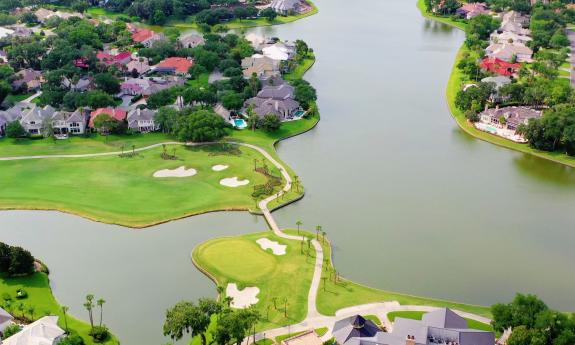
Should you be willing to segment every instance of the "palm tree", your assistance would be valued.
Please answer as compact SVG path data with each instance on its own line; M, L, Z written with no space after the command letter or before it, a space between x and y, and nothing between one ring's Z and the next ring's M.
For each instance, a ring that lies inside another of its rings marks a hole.
M68 332L67 315L67 313L69 309L70 308L66 306L62 306L62 310L64 318L65 324L65 328L67 334Z
M294 183L296 188L296 192L300 193L299 192L299 176L295 175L294 178Z
M31 306L28 306L27 310L31 317L32 322L34 319L34 315L35 309L33 305L29 305Z
M321 278L323 282L323 287L325 293L326 290L326 283L327 277L323 277Z
M217 287L218 296L218 300L221 301L223 296L224 288L223 286L219 285Z
M133 145L132 146L132 155L135 155L135 147L137 146Z
M258 170L257 169L257 165L258 159L256 158L254 158L254 171Z
M302 239L300 243L301 243L301 246L300 251L302 255L303 253L303 246L305 241L305 237L302 237Z
M308 249L307 254L308 252L308 256L312 256L310 254L311 250L311 246L312 240L311 238L307 238Z
M93 305L94 296L90 294L89 293L86 297L86 301L83 306L85 307L89 314L89 318L91 326L91 328L92 330L94 326L93 321L93 317L92 310L93 312L94 303Z
M248 126L253 130L251 131L255 131L256 128L259 121L259 117L258 116L253 110L253 105L251 105L246 109L245 113L247 120Z
M287 311L288 301L287 297L284 297L284 301L283 299L284 305L284 317L287 318Z
M325 243L326 232L322 230L321 232L322 234L322 242Z
M273 297L272 300L274 307L275 310L277 310L277 297Z
M271 306L272 305L267 305L266 310L266 320L270 321L269 320L269 313Z
M22 303L21 302L18 306L18 310L19 310L23 318L25 315L24 316L25 305Z
M97 300L97 304L100 308L100 321L99 325L100 327L102 326L103 316L103 306L105 302L105 300L100 298L100 299Z
M319 234L322 230L322 226L318 225L317 227L316 225L316 238L319 242Z

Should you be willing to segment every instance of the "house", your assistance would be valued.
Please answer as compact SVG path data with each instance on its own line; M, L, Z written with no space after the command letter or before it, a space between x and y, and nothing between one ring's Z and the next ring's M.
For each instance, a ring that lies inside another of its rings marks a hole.
M146 29L135 28L133 32L131 37L134 42L141 44L146 47L151 47L154 42L163 40L165 35L156 33L153 31Z
M515 131L520 124L524 124L527 125L530 119L536 119L542 117L542 112L523 106L515 106L511 107L506 107L500 108L498 107L485 110L479 114L480 120L482 123L494 125L499 125L506 129Z
M377 333L381 331L374 322L359 315L355 315L335 322L332 333L337 343L341 345L345 344L353 338L370 338L376 336Z
M264 43L265 41L265 37L252 32L252 33L247 34L245 37L246 40L249 41L254 49L258 49L260 45Z
M294 88L290 85L283 83L278 85L265 85L256 97L251 98L246 101L244 105L245 109L252 105L254 111L258 116L262 117L269 114L275 115L282 120L287 120L292 119L297 111L301 110L300 105L297 101L294 100Z
M87 119L90 115L89 110L81 109L81 108L71 113L62 111L55 113L52 118L52 125L54 132L55 136L62 136L66 137L70 134L75 135L80 135L85 133L87 123Z
M188 74L189 69L193 66L193 61L191 58L173 57L169 57L169 58L162 60L159 64L155 66L154 70L160 73L179 74Z
M44 125L46 121L51 121L52 118L56 111L54 108L48 105L43 108L33 105L32 105L28 111L22 114L20 121L20 123L29 135L42 135L44 130Z
M128 73L133 73L131 72L136 71L138 75L141 75L147 73L151 68L148 63L148 59L146 58L138 58L127 63L126 65L126 69Z
M0 39L8 38L13 35L14 31L15 30L7 29L9 28L0 27Z
M362 336L365 332L361 332L365 326L357 324L358 329L352 329L351 332L360 333L360 336L350 338L346 341L342 343L338 337L335 338L340 345L425 345L430 344L447 345L451 344L464 345L495 345L495 334L491 332L469 329L466 320L449 309L443 308L423 315L422 320L416 320L397 317L393 326L393 331L389 333L378 330L374 336Z
M140 95L146 97L163 90L176 86L185 85L185 80L181 78L175 77L167 77L165 78L126 78L124 82L121 83L121 92L119 96L129 95L133 96Z
M493 77L488 77L481 80L481 82L494 84L495 88L494 92L490 95L490 101L493 102L500 102L506 100L506 99L500 96L499 92L502 87L511 83L511 78L510 78L506 76L497 76Z
M205 43L205 41L203 37L198 35L192 34L188 34L190 35L186 35L179 38L179 42L182 48L194 48L198 46L206 44Z
M14 37L18 37L25 38L29 37L33 35L33 30L29 28L18 26L13 28L14 32L12 35Z
M492 44L486 48L486 55L490 57L495 58L509 62L514 60L517 62L532 62L533 50L523 44L517 43L496 43Z
M269 7L279 14L284 15L288 15L292 13L300 13L302 10L302 0L273 0Z
M480 68L489 72L503 76L512 76L516 74L520 69L521 65L517 63L510 63L497 58L484 58L480 64Z
M62 83L63 86L68 88L72 91L81 92L85 92L93 88L93 85L94 81L92 77L88 76L83 76L76 82L75 82L66 77L63 78Z
M298 335L285 339L281 341L281 345L323 345L323 341L321 339L314 330L309 330L311 331L304 332Z
M15 74L15 78L12 83L12 87L17 90L20 89L24 89L28 91L31 91L40 89L42 82L43 84L42 72L29 69L21 70Z
M10 325L12 324L14 317L11 315L7 312L4 309L0 308L0 335L3 335L4 330Z
M279 60L275 60L260 54L255 54L251 57L243 58L241 64L243 71L243 76L247 79L251 77L255 73L257 77L261 79L265 79L276 76L280 76L280 64Z
M456 14L467 19L470 19L483 14L488 14L489 12L487 9L487 5L484 3L464 3L461 7L456 10Z
M97 59L101 62L107 65L113 65L124 66L128 64L132 59L132 56L130 52L121 52L115 55L101 51L98 51L96 55Z
M8 61L7 54L7 52L3 50L0 50L0 64L5 63L9 62Z
M39 8L38 10L34 12L35 15L40 23L44 23L46 20L55 15L55 12L52 11L44 8Z
M154 119L157 113L155 110L147 109L142 109L138 108L132 110L128 113L127 118L128 124L128 128L141 133L146 133L158 130L159 126L155 123Z
M277 42L271 45L267 45L262 49L263 55L274 60L283 61L292 59L295 55L295 47L293 44L285 42Z
M520 35L513 32L508 31L500 32L496 31L491 34L490 39L490 43L517 43L525 45L533 39L528 36L524 35Z
M105 114L114 119L120 122L123 122L126 118L128 113L124 110L119 108L114 108L108 107L106 108L99 108L94 111L91 112L90 115L88 127L91 129L94 129L94 120L99 116L103 114Z
M65 337L65 331L58 326L58 316L46 316L26 326L19 332L4 340L2 344L5 345L20 345L24 344L29 345L54 345L56 344Z

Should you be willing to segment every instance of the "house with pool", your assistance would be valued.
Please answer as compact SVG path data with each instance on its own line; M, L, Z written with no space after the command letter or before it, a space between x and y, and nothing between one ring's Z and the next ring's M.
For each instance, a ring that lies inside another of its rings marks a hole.
M542 112L525 106L513 106L511 107L495 108L487 109L479 114L479 122L475 123L476 128L489 133L520 143L526 143L527 141L524 137L516 132L518 127L522 124L527 125L531 119L537 119L542 116Z
M259 117L263 117L269 114L273 114L283 121L297 120L302 118L305 114L300 105L295 99L295 88L282 80L282 82L276 85L265 85L256 97L248 99L244 104L243 115L250 105Z

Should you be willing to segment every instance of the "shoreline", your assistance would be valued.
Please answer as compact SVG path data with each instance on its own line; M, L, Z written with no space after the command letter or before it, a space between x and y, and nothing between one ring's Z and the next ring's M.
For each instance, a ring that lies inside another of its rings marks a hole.
M467 49L464 42L457 52L453 62L453 67L447 82L445 98L451 116L462 131L476 139L507 149L517 152L530 155L556 163L575 168L575 157L571 157L564 153L559 153L540 151L532 148L526 144L520 144L504 138L476 129L473 125L469 124L463 113L455 106L456 87L458 87L461 82L457 65L463 52ZM430 14L426 11L423 0L417 0L417 7L420 11L423 17L445 24L460 30L465 31L465 23L455 22L448 18L437 17Z

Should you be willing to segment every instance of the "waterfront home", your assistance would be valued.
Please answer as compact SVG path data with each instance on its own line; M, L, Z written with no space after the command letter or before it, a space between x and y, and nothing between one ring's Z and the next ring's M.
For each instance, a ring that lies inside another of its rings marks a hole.
M265 45L262 49L263 55L274 60L283 61L289 60L294 57L296 52L295 49L295 45L288 42L274 42L276 43Z
M486 49L486 55L489 57L496 58L504 61L511 62L515 59L515 62L532 62L533 50L523 44L517 43L495 43L490 45Z
M521 65L517 63L510 63L497 58L488 58L483 59L480 64L480 68L489 72L503 76L514 76L520 69Z
M159 126L155 123L154 119L157 113L157 111L149 109L141 109L138 107L129 111L127 115L128 128L137 132L146 133L158 130Z
M277 13L283 15L288 15L292 13L296 14L303 12L303 5L301 0L273 0L269 7L273 9Z
M10 325L12 324L14 317L4 310L5 309L0 308L0 337L4 338L3 337L3 333L6 328Z
M14 32L15 31L7 28L1 27L0 28L0 39L9 38Z
M481 82L486 83L490 83L494 85L494 91L490 96L490 101L493 102L501 102L506 100L509 98L505 98L500 95L499 92L502 87L511 83L511 79L509 77L503 76L496 76L492 77L488 77L481 80Z
M74 135L80 135L85 133L86 128L87 124L87 120L90 115L90 111L80 108L75 111L71 113L63 111L56 112L52 117L52 125L55 137L64 138L71 134Z
M163 90L176 86L185 85L185 79L177 77L170 77L160 78L154 77L152 78L127 78L120 84L121 90L119 96L131 95L132 96L141 95L146 97Z
M502 32L496 31L490 35L490 43L517 43L525 45L533 39L529 36L517 34L513 32L506 31Z
M89 123L88 126L90 129L94 129L94 120L99 116L103 114L105 114L114 119L117 121L121 122L125 121L125 120L127 116L127 112L125 110L118 108L114 108L109 107L105 108L100 108L95 110L90 113Z
M365 336L351 337L342 344L336 336L336 341L341 345L426 345L430 344L447 345L455 344L460 345L495 345L495 336L493 332L482 331L468 328L468 324L466 320L449 309L445 308L440 309L429 313L424 314L421 320L408 319L399 317L395 319L392 332L385 332L377 330L374 336ZM368 320L364 324L360 323L354 324L357 328L350 331L359 333L365 328ZM368 334L374 331L372 330L363 332ZM334 325L334 335L336 334Z
M14 81L12 83L12 87L17 90L30 91L34 91L40 89L43 82L42 72L31 69L23 69L16 73Z
M254 49L258 49L266 40L264 36L257 34L252 32L252 33L247 34L245 37L246 40L249 41Z
M351 339L364 338L372 338L382 330L372 321L365 318L359 315L355 315L335 322L332 333L338 345L342 345L347 344Z
M58 326L58 316L45 316L28 325L24 326L22 330L8 338L3 340L2 344L5 345L54 345L56 344L65 337L65 331Z
M121 52L117 54L111 54L107 52L102 51L98 51L96 55L97 59L101 62L109 66L111 65L124 66L128 64L132 59L130 52Z
M154 71L161 73L165 73L174 74L184 75L188 74L189 69L193 66L193 59L189 58L175 57L170 57L163 60L157 65L154 67Z
M242 59L241 65L243 70L243 74L245 78L249 78L255 73L257 77L261 79L265 79L276 76L280 76L280 61L265 56L260 54L254 54L253 56Z
M527 125L530 119L536 119L542 117L542 112L525 106L514 106L512 107L507 107L499 108L499 107L487 109L479 114L480 120L483 124L497 125L504 129L515 131L519 125L523 124Z
M43 135L44 125L45 121L50 121L56 111L54 108L48 105L43 108L34 105L30 107L28 111L22 114L20 121L20 123L29 135Z
M249 105L253 106L253 111L260 117L270 114L277 116L281 121L293 119L297 112L301 110L300 104L294 100L294 89L292 86L285 84L279 85L267 85L256 95L258 96L249 99L244 103L244 107L248 109Z
M162 34L146 29L135 28L133 29L131 38L135 43L139 43L148 48L152 46L154 42L161 41L166 37Z
M205 43L205 41L203 37L199 35L193 34L189 34L179 38L178 41L181 47L184 48L194 48L198 46L206 44Z
M483 14L488 14L489 12L485 3L479 2L477 3L464 3L461 7L456 10L456 14L467 19L470 19Z
M283 340L280 344L283 345L321 345L324 343L314 330L310 330Z
M148 59L146 58L137 58L127 63L126 68L127 72L129 73L133 73L133 71L136 71L138 75L141 75L146 73L151 70L151 68L148 63Z
M502 25L504 25L508 23L515 23L521 26L522 27L527 27L530 23L530 19L528 15L515 11L511 11L505 12L500 15Z

